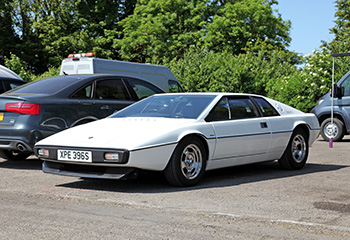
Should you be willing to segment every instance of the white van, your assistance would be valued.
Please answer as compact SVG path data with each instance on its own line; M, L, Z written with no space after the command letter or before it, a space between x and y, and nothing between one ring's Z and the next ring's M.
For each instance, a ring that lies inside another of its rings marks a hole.
M184 92L179 82L170 70L170 69L165 66L159 65L146 64L129 62L105 59L95 58L94 53L87 53L85 54L70 54L67 58L62 61L60 72L60 75L83 74L111 74L128 77L133 77L141 79L151 83L157 86L166 92Z

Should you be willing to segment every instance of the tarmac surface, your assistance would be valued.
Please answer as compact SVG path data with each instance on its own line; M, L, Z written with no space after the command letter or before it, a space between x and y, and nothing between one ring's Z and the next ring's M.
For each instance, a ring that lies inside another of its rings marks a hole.
M286 171L280 169L277 162L272 162L229 168L207 172L198 186L187 188L176 188L169 185L161 173L144 172L136 180L120 181L83 179L46 174L41 171L41 161L34 157L24 161L7 161L0 158L0 239L185 239L340 239L350 239L350 137L341 142L335 142L333 148L319 138L310 149L310 153L307 165L300 171Z

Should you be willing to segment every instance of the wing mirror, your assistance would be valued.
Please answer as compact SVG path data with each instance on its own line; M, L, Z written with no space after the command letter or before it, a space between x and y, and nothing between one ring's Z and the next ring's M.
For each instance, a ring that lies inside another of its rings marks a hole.
M342 91L340 87L336 84L333 85L334 93L334 97L337 98L341 98L342 96Z

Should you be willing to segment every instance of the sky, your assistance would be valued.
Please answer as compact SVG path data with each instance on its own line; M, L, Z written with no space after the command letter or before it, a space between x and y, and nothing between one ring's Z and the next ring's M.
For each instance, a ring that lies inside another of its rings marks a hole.
M334 14L336 10L334 0L278 0L279 5L274 5L273 9L278 9L278 11L281 15L282 19L291 21L291 26L290 35L292 39L289 50L294 51L303 55L312 54L315 49L319 49L321 45L321 40L328 42L332 41L334 35L329 33L329 29L335 26L334 20L335 20Z

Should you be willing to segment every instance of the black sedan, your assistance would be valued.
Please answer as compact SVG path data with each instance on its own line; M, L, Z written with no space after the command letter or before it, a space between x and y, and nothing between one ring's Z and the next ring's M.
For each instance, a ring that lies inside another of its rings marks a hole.
M99 119L103 118L141 99L156 93L163 93L164 91L149 82L134 78L111 75L102 75L79 75L59 76L35 81L24 85L0 95L0 153L1 157L11 160L23 160L32 154L34 145L38 141L46 137L65 129Z

